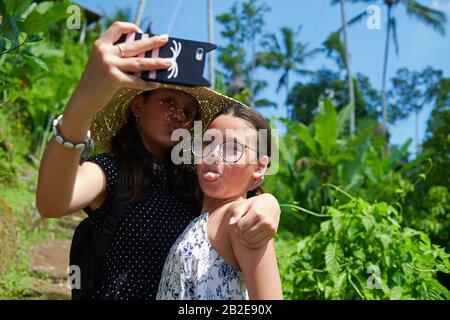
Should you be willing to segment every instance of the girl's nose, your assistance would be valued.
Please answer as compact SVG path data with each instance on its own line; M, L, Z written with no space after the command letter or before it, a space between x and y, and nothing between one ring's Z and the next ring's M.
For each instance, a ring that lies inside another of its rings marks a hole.
M207 160L208 164L217 164L221 162L221 158L219 152L219 145L216 145L211 151L208 155Z
M183 121L184 119L184 114L182 109L180 108L176 108L171 111L171 115L174 120Z

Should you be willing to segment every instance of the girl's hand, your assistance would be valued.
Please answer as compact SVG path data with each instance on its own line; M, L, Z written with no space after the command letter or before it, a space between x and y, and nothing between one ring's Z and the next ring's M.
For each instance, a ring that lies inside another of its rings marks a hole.
M264 194L240 201L230 206L227 210L231 216L230 221L230 225L234 225L236 232L240 234L241 241L249 247L252 248L258 248L268 243L276 233L278 228L281 210L279 206L278 202L274 196L268 193L264 193Z
M137 26L131 23L115 21L100 38L96 40L89 60L82 76L72 96L71 100L76 100L76 105L83 109L78 111L85 111L93 114L101 110L111 99L116 91L122 87L127 87L145 90L158 88L158 84L151 82L147 82L135 76L127 74L127 72L135 72L143 70L154 70L168 68L171 64L171 59L151 58L139 58L134 56L146 51L163 46L169 40L167 35L156 36L146 39L136 41L129 43L123 43L119 46L114 44L120 37L123 33L138 32L142 32Z

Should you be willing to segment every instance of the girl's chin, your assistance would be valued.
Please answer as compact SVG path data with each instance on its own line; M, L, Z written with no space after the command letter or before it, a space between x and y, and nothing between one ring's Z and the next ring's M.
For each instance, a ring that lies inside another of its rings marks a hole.
M220 189L216 189L214 190L210 188L203 188L202 186L202 189L203 195L209 197L207 198L216 199L222 199L223 197L222 192L221 194Z
M199 181L202 192L206 195L210 197L216 198L223 190L223 186L220 185L215 182L208 182L203 180Z

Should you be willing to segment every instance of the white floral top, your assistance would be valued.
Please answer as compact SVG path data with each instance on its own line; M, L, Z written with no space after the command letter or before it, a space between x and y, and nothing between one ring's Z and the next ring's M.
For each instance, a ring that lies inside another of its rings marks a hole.
M236 270L227 264L212 246L207 236L206 225L208 218L208 213L204 213L194 219L179 237L172 247L166 259L156 299L167 300L248 300L248 295L244 280L243 273Z

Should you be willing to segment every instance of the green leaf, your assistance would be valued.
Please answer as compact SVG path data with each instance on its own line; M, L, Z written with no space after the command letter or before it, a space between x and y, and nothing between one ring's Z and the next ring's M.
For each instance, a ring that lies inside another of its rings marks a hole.
M326 158L331 152L332 148L336 145L337 141L337 135L338 131L337 122L337 116L336 111L330 100L326 99L321 99L320 113L316 116L315 121L315 139L319 144L324 155Z
M340 111L338 115L338 135L340 134L345 124L350 118L351 115L354 110L354 105L350 104L349 104L340 110Z
M371 228L376 224L375 219L372 215L368 214L370 215L365 215L361 218L361 222L362 222L367 232L371 230Z
M46 71L49 71L49 69L47 65L44 61L37 57L33 55L26 55L28 56L24 56L29 60L32 61L41 68Z
M38 42L43 40L43 37L39 36L41 35L34 34L32 34L28 36L27 39L30 42Z
M320 224L320 228L322 232L326 235L327 234L330 227L330 222L331 224L330 220L326 221L325 221Z
M334 286L332 296L333 299L337 299L342 298L346 288L346 284L347 274L344 270L338 277L334 279Z
M44 1L40 3L39 3L35 9L38 12L43 15L51 9L56 3L52 1Z
M24 24L25 29L23 30L28 34L34 34L43 31L44 25L45 27L45 22L42 16L39 12L35 11L32 11L26 18Z
M389 299L394 300L399 300L401 298L402 294L402 288L398 286L392 288L390 294Z
M341 248L338 243L329 243L326 248L324 255L325 255L325 259L326 269L330 274L332 277L336 277L340 271L341 270L341 266L340 265L343 257L343 253Z
M328 161L332 164L335 165L341 162L346 161L351 161L355 160L355 157L353 153L351 152L341 152L335 155L331 155L328 157Z
M295 131L295 132L299 137L311 151L315 154L317 154L316 144L312 136L310 135L308 127L304 124L300 122Z
M5 0L7 10L11 13L15 13L17 14L20 9L25 2L27 2L27 0ZM4 2L2 1L0 1L0 2Z
M277 107L277 104L274 102L267 99L259 99L255 101L254 102L254 106L257 107Z
M9 50L11 47L11 41L8 39L0 36L0 53Z

